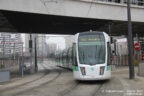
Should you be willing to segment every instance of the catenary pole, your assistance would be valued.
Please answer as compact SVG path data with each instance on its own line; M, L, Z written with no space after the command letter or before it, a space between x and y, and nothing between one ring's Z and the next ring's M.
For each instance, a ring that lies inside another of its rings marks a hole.
M130 0L127 0L127 11L128 25L128 48L129 56L128 54L129 59L128 57L129 65L129 79L134 79L135 75L134 77L134 63L133 60L134 60L133 56L134 58L133 54L134 56L133 49L133 43L132 34L132 30L131 17L130 3Z
M37 41L36 43L36 36L35 38L35 71L36 73L38 69L37 62L37 43L36 45Z

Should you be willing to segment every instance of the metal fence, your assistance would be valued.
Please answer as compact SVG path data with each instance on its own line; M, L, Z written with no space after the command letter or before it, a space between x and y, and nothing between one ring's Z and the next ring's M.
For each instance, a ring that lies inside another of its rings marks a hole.
M0 45L2 45L0 48L0 71L7 70L8 70L13 73L18 73L19 69L20 59L22 57L23 53L23 42L1 42Z
M97 1L106 2L113 3L122 4L126 4L127 2L127 0L91 0L93 1ZM144 0L130 0L130 2L132 5L143 6L144 6Z
M114 42L112 46L113 60L112 64L118 66L128 66L129 65L128 62L128 52L127 45L128 47L127 42L128 41L122 41L122 39L119 39L119 42L117 38L117 42ZM144 60L144 58L142 58L143 56L142 57L143 53L142 51L144 51L142 49L138 51L134 50L134 60L133 58L134 62L134 65L138 65L138 62L143 62ZM136 41L133 42L136 43ZM141 48L143 47L142 45Z

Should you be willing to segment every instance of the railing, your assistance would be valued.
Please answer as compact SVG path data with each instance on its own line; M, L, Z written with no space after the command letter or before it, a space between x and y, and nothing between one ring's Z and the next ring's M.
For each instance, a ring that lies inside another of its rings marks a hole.
M122 4L126 4L127 2L127 0L89 0L91 1L95 2L93 1L99 1L113 3ZM130 2L132 5L143 6L144 6L144 0L130 0Z

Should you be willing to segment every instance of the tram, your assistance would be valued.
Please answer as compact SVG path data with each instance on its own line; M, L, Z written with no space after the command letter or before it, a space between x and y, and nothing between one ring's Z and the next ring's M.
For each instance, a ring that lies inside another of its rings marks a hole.
M63 59L62 61L65 61L65 64L62 64L60 65L69 68L71 68L73 71L73 75L76 80L101 80L110 79L111 77L111 54L110 41L110 37L105 32L101 32L93 31L91 32L86 32L78 33L75 35L75 39L73 43L72 50L68 52L62 52L63 55L60 54L56 57L65 56L61 58ZM68 53L66 57L65 53ZM68 59L69 57L73 60ZM61 61L60 59L58 60ZM69 56L70 55L72 56ZM65 59L67 60L64 60ZM71 62L68 62L69 61Z

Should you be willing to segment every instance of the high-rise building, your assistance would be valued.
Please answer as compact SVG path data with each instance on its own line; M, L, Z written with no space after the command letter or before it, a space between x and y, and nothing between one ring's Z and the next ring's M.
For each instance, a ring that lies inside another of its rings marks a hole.
M72 45L74 41L74 35L71 35L63 37L65 38L65 42L66 48L72 47Z
M54 55L57 50L57 44L55 43L50 43L46 45L47 52L47 56L50 57L54 56Z
M45 42L46 44L46 39L45 34L31 34L32 35L30 36L30 34L26 34L25 35L25 56L28 55L30 56L30 49L29 42L30 38L31 38L32 42L32 54L34 57L35 51L35 37L36 39L36 44L37 52L37 56L41 56L39 57L44 56L45 58L46 54L46 51L45 53L46 49L46 45Z

